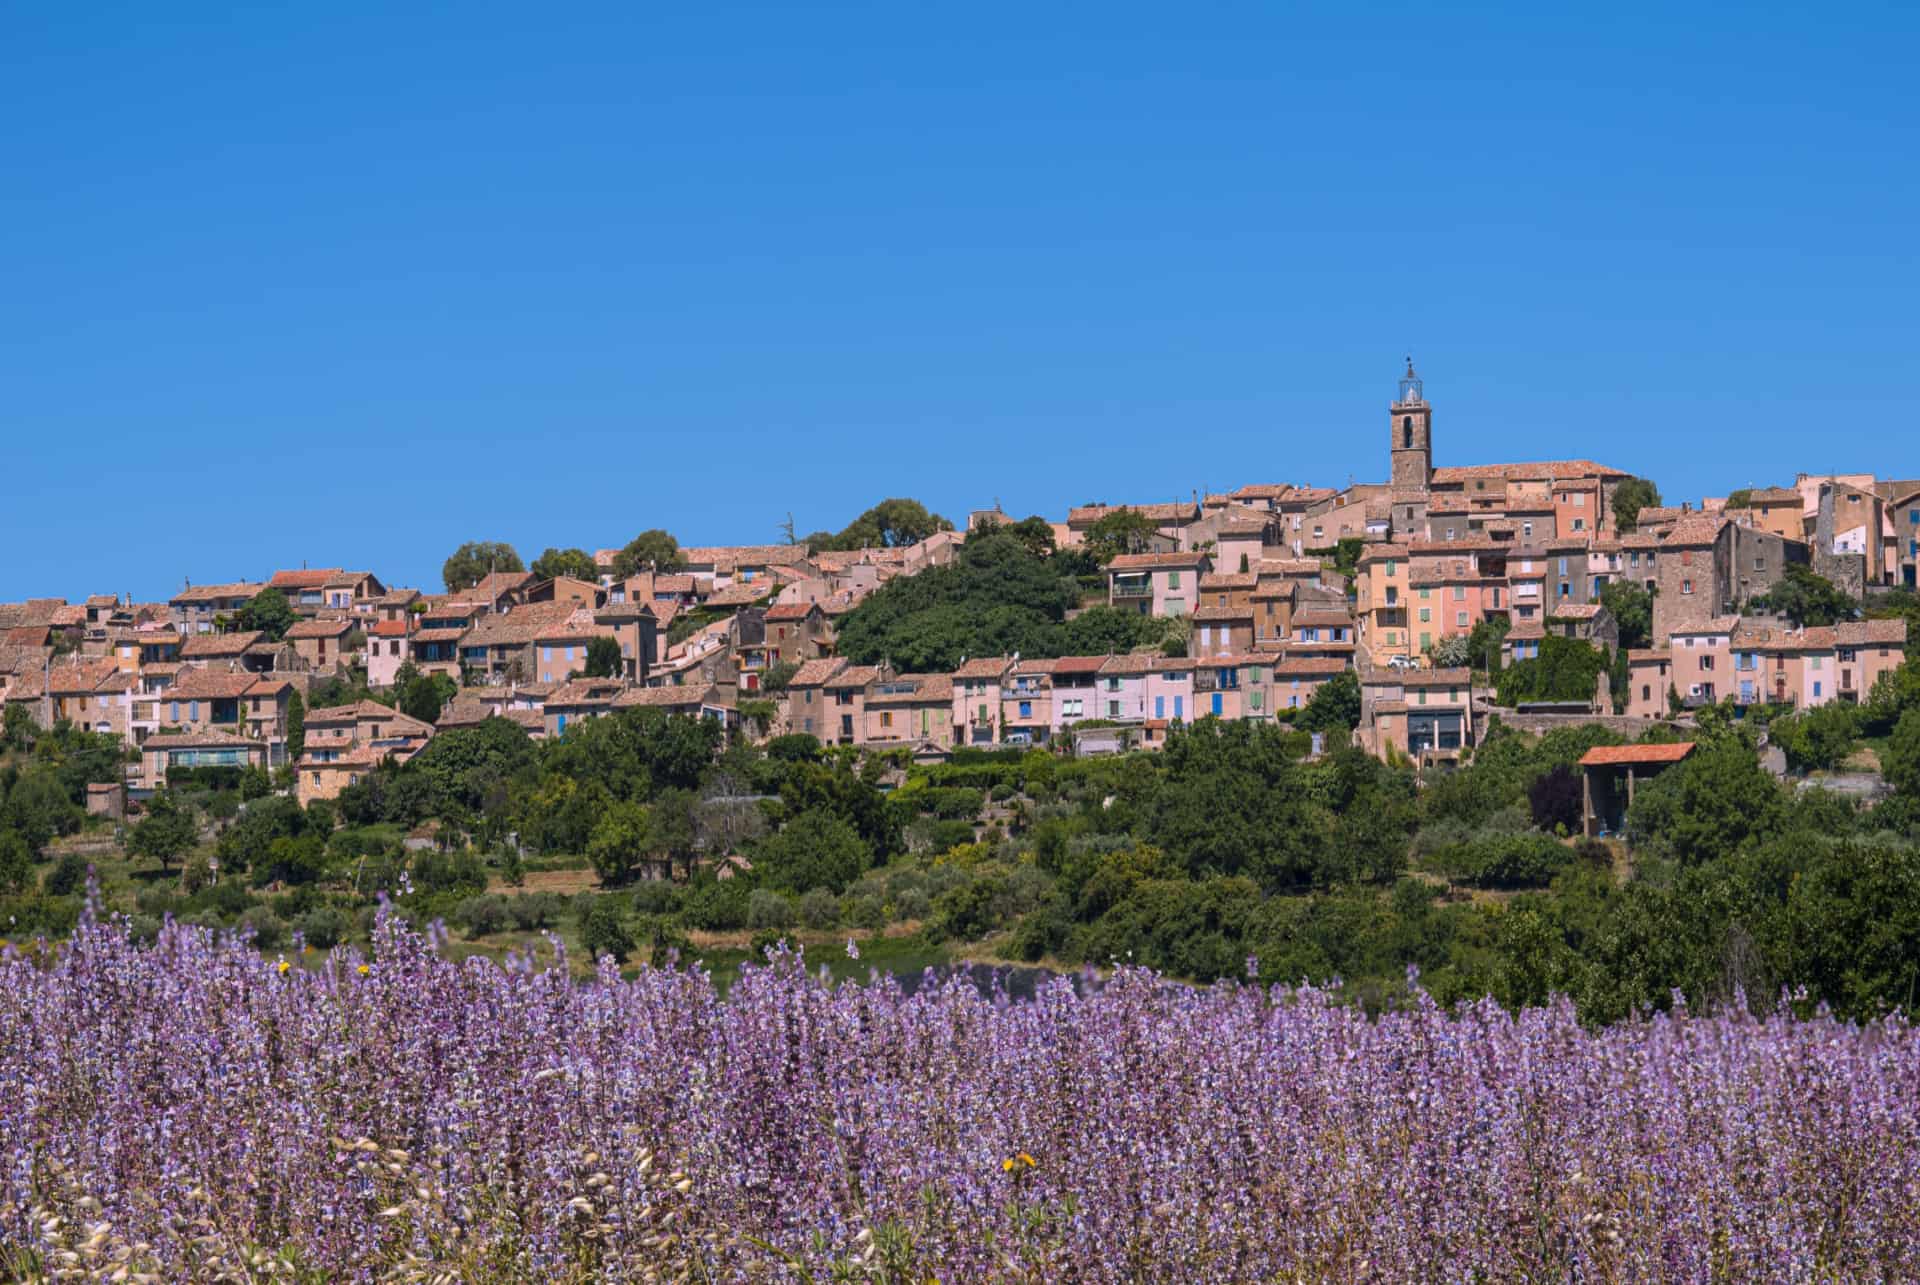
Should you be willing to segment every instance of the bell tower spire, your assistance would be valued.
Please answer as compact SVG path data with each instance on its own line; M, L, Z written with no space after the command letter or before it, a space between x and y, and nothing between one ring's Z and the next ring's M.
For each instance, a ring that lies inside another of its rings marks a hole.
M1391 485L1398 489L1428 490L1431 480L1431 407L1424 397L1423 382L1416 373L1409 354L1404 374L1398 380L1398 394L1390 407L1390 439Z

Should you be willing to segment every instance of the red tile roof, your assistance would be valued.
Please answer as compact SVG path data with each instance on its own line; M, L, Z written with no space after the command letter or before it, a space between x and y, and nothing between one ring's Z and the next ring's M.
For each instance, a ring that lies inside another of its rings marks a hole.
M283 589L313 589L322 587L332 578L341 574L341 568L285 570L275 572L268 583L272 586Z
M1108 571L1151 570L1161 568L1182 569L1196 566L1208 556L1198 551L1137 554L1127 554L1114 557L1108 565Z
M1582 767L1672 764L1683 759L1694 750L1696 744L1689 742L1611 746L1597 746L1586 752L1579 761Z

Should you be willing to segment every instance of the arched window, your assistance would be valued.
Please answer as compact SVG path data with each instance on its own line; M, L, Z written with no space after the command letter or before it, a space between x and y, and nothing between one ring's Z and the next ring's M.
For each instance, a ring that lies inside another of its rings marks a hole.
M1413 443L1413 421L1411 415L1403 416L1403 448L1410 449Z

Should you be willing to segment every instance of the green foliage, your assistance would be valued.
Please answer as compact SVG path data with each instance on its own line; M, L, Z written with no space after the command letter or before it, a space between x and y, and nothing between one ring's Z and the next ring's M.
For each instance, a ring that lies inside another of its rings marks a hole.
M611 957L615 963L625 963L636 945L627 928L618 900L607 895L593 898L580 926L582 942L592 958Z
M237 629L243 631L260 631L271 641L279 642L298 619L283 591L276 587L269 586L263 589L238 610L234 622Z
M1164 621L1095 607L1070 623L1066 614L1078 605L1080 593L1075 576L1064 569L1067 555L1038 558L1019 539L1000 529L968 538L953 563L889 581L865 597L846 617L839 630L839 652L858 665L886 660L905 672L945 672L957 667L963 657L1019 653L1029 657L1087 654L1161 643L1170 626Z
M1498 675L1496 685L1499 704L1510 707L1526 701L1590 701L1595 694L1599 677L1608 671L1608 657L1605 651L1582 640L1549 635L1542 639L1538 657L1516 662Z
M1769 733L1773 742L1781 747L1792 769L1799 772L1837 768L1851 751L1859 733L1859 713L1855 707L1843 702L1835 701L1786 718L1776 719L1770 724Z
M594 826L587 847L588 858L604 883L624 883L648 852L651 839L651 824L648 810L643 804L622 800L607 806Z
M873 853L856 828L845 819L823 808L802 812L761 843L755 855L756 868L768 886L799 892L814 888L825 888L837 894L844 891L872 861Z
M653 528L641 532L626 544L614 558L611 573L616 580L624 580L649 569L658 574L672 574L683 570L686 564L677 541L670 533L658 528Z
M22 837L12 829L0 830L0 892L17 894L30 887L33 880L34 855Z
M1635 530L1639 513L1643 507L1657 507L1661 505L1661 496L1656 486L1649 479L1634 477L1621 482L1616 489L1613 499L1613 509L1616 527L1622 534Z
M1619 646L1622 650L1645 649L1651 645L1652 612L1652 594L1640 584L1626 580L1614 580L1601 587L1600 601L1617 623L1619 631Z
M1456 880L1487 888L1543 887L1574 859L1570 848L1548 835L1536 833L1513 834L1483 834L1463 844L1443 850L1433 860L1434 867Z
M443 582L448 592L455 592L472 587L492 572L522 572L525 568L520 556L508 543L483 541L463 543L443 564Z
M1903 796L1920 800L1920 708L1910 708L1901 717L1881 753L1882 773L1886 781Z
M63 855L46 874L42 881L43 891L50 897L68 897L80 892L85 886L90 870L89 862L77 854L69 853Z
M458 690L456 683L446 674L426 674L417 669L410 660L403 663L396 672L391 693L394 705L402 713L429 724L436 723L442 711Z
M1119 508L1105 514L1089 527L1083 542L1084 548L1103 566L1117 556L1149 552L1158 530L1157 524L1137 511L1129 508Z
M1354 671L1345 670L1324 682L1316 689L1306 705L1292 721L1298 730L1327 732L1337 730L1350 731L1357 727L1361 716L1362 700L1358 676Z
M1752 599L1752 608L1784 615L1795 628L1809 626L1822 627L1853 619L1858 615L1859 604L1830 581L1801 564L1792 564L1786 567L1784 576L1766 593Z
M1637 785L1634 803L1626 815L1626 831L1630 842L1638 849L1690 865L1727 858L1749 841L1778 830L1786 815L1786 802L1780 786L1763 770L1751 748L1737 737L1703 745L1682 762Z
M1751 508L1751 488L1740 488L1730 492L1724 502L1724 509L1729 510L1738 510Z
M793 661L783 660L775 663L766 670L762 679L762 689L769 694L783 692L799 669L799 664Z
M529 569L533 575L542 579L550 579L564 576L592 583L598 583L600 571L591 554L581 548L564 548L548 547L533 563Z
M133 856L157 860L163 869L172 864L193 847L197 840L197 826L191 813L178 807L169 791L161 791L150 800L146 816L134 826L128 838L128 850Z
M810 536L806 542L812 552L853 550L880 547L897 547L914 544L938 532L952 530L954 525L943 517L930 511L918 501L908 498L892 498L884 500L868 509L837 534Z
M606 636L596 636L589 641L587 648L584 675L590 678L612 678L620 675L624 669L624 663L619 644L614 638Z

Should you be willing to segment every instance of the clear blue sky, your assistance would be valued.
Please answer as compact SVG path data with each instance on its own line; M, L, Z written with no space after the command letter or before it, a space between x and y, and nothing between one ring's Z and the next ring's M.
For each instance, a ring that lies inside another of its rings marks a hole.
M1919 476L1915 141L1920 135L1912 7L1698 7L907 4L211 5L15 4L1 13L0 412L6 422L0 597L130 590L140 597L311 561L436 588L440 560L463 539L607 547L658 524L690 543L771 541L789 510L802 531L840 526L877 498L906 493L954 517L997 498L1016 516L1094 500L1156 500L1243 483L1385 477L1385 408L1402 353L1413 352L1435 406L1439 463L1583 455L1652 475L1671 499L1835 468Z

